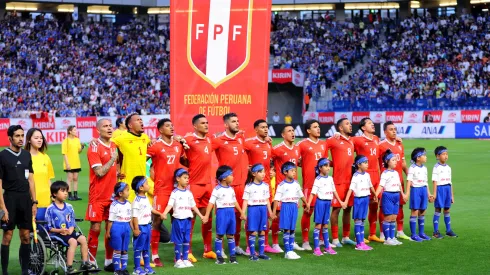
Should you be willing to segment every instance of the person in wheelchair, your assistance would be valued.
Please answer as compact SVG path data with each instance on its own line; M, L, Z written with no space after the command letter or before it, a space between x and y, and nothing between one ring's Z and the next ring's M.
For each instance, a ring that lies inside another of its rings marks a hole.
M51 194L55 201L46 209L45 219L48 230L52 238L60 241L69 247L67 251L67 274L77 274L83 271L93 272L97 271L97 267L88 261L88 247L86 237L80 233L75 231L75 215L72 205L65 202L67 200L69 187L67 183L63 181L55 181L50 188ZM73 263L75 255L76 249L79 244L81 246L82 262L79 270L73 267Z

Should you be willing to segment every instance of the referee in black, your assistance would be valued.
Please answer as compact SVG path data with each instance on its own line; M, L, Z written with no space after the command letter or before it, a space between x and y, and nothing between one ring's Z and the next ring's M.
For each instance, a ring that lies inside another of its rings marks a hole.
M30 233L32 230L32 221L37 212L37 204L33 174L32 162L30 153L22 149L24 138L24 131L20 125L13 125L9 127L7 132L10 143L10 147L0 152L0 189L4 190L3 196L0 196L0 208L4 213L2 219L2 227L4 231L1 247L1 263L3 275L8 274L9 252L9 248L12 238L15 225L19 230L19 234L21 242L19 253L19 257L22 270L22 275L28 275L29 262L30 256Z

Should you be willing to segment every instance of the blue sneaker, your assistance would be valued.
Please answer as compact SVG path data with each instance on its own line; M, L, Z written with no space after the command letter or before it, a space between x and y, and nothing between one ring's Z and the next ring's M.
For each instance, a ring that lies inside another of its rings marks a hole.
M417 235L412 235L410 239L412 241L418 242L422 242L423 240Z
M156 272L150 267L145 267L145 270L146 274L156 274Z
M268 256L264 254L265 255L259 255L258 258L262 260L270 260L272 259Z
M428 241L432 239L424 233L420 233L422 234L419 234L419 236L422 240L427 241Z
M135 275L146 275L147 273L140 267L139 267L135 269L134 270L132 274Z
M255 255L253 255L249 257L249 260L252 261L259 261L259 258Z
M458 235L457 235L452 231L448 231L447 233L446 231L446 236L453 237L458 237Z
M443 238L442 234L438 231L437 231L433 233L433 238L438 239L442 239Z
M341 241L343 245L351 245L356 246L356 242L355 242L349 238L344 238L346 239L342 239L342 241Z

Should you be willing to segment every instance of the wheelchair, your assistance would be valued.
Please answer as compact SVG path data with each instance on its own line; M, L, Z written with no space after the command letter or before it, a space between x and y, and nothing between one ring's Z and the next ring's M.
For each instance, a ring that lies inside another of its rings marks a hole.
M50 275L67 274L66 253L67 255L68 245L61 240L49 233L46 227L47 223L44 221L36 221L37 243L34 239L34 233L30 234L31 242L31 246L29 266L30 274L41 275L49 274ZM77 250L73 265L76 266L81 264L81 256ZM95 258L89 252L88 257L90 261L94 263L98 270L99 269ZM75 231L76 230L81 233L83 233L77 223L83 221L83 219L75 219L76 225ZM97 273L101 270L96 271L80 271L79 274L87 275L88 274ZM47 270L47 266L54 266L54 269L49 272Z

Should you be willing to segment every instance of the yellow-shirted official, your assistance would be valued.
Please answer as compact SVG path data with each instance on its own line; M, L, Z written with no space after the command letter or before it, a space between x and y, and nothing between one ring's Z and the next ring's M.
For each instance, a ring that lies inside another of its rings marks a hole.
M113 136L112 140L117 146L119 151L122 155L122 162L120 172L125 175L125 179L123 181L130 185L131 185L132 179L136 176L146 176L146 156L148 144L150 143L150 139L144 132L143 122L141 118L138 114L132 114L127 117L125 122L127 126L128 131L115 138ZM132 202L135 196L134 190L130 190L129 202Z
M32 128L27 132L25 150L30 151L34 173L34 179L36 190L36 197L39 203L38 206L38 210L36 218L38 220L44 220L45 210L52 203L50 191L51 181L55 176L53 166L50 157L46 154L47 148L47 144L44 135L40 129Z
M63 158L64 170L67 174L67 182L69 185L69 196L68 200L72 201L77 200L82 200L78 195L78 176L81 169L80 154L84 147L78 137L77 138L78 134L76 126L72 125L67 128L67 138L64 139L62 143L62 152Z

